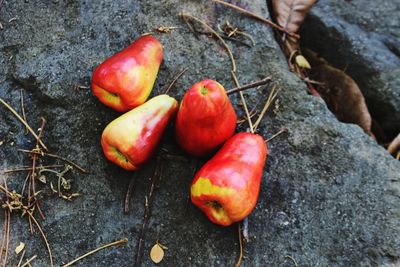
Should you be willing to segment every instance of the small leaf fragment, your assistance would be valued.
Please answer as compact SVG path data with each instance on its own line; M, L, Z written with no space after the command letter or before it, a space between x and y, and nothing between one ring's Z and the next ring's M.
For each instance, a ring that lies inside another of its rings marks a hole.
M300 55L297 55L295 58L296 64L301 67L307 69L311 69L311 67L309 63L304 56Z
M22 251L24 250L25 246L26 245L22 242L19 242L21 243L15 248L15 253L18 254Z
M44 175L40 175L38 178L38 179L41 183L46 184L46 176Z
M152 248L150 252L150 256L151 260L155 263L157 263L161 262L164 256L164 251L161 246L157 243L152 247Z

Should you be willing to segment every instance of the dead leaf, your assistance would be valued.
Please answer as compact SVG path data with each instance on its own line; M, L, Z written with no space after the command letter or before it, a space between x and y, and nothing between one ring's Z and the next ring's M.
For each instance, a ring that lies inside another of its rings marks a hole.
M157 263L161 262L164 256L164 251L162 247L157 243L152 247L152 248L150 252L150 256L151 260L155 263Z
M272 0L272 3L274 14L279 25L291 32L297 33L311 7L315 4L317 0Z
M25 246L26 245L22 242L20 242L20 243L15 249L15 253L18 254L24 250Z
M318 0L272 0L272 4L274 15L279 25L291 32L297 33L299 30L307 14L311 8ZM283 35L282 42L282 47L283 51L287 57L289 62L288 62L290 69L296 73L299 77L304 78L308 77L303 73L302 69L307 68L309 65L307 61L301 55L300 49L299 40L289 36ZM295 64L293 64L292 59L295 58Z
M297 55L295 59L296 62L298 66L299 66L306 69L311 69L311 67L309 63L304 56L300 55Z
M392 154L398 151L400 151L400 133L390 144L387 149L390 154Z
M310 77L314 80L322 83L323 84L316 85L315 88L327 104L328 108L333 112L340 121L348 123L354 123L359 125L364 131L372 136L371 128L372 120L363 96L358 86L354 80L344 72L328 64L326 60L320 57L314 52L308 49L303 49L303 54L311 64Z
M46 176L44 175L40 175L38 178L38 179L41 183L46 184Z

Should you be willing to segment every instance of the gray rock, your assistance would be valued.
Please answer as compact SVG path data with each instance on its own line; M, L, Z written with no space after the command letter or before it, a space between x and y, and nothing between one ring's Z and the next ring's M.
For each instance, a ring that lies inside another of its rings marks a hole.
M107 57L122 49L141 34L159 26L180 26L179 31L158 36L164 45L165 56L152 95L162 92L175 74L187 67L188 71L177 83L171 94L180 99L191 84L207 77L218 80L228 88L234 87L230 74L230 63L225 51L217 42L204 36L197 40L177 16L182 10L202 18L214 26L227 20L254 36L258 45L250 49L230 42L238 67L238 76L242 84L270 75L280 85L279 108L269 112L260 125L259 132L267 138L285 126L290 132L269 143L269 155L257 207L249 217L250 242L245 245L244 266L294 266L291 256L299 266L379 266L399 264L400 252L400 164L377 145L357 126L339 123L321 100L307 95L305 85L288 71L286 61L268 27L223 7L197 1L47 1L42 3L5 1L0 8L0 20L4 27L0 34L0 96L19 111L20 89L24 94L28 121L35 130L40 126L40 115L48 120L43 140L53 152L73 160L90 169L89 176L74 171L67 176L74 180L73 189L83 194L70 203L51 195L45 185L41 205L47 217L42 223L51 246L57 266L103 244L125 237L129 239L128 245L104 250L80 262L76 266L132 266L143 219L145 197L149 191L156 160L151 161L139 172L129 215L123 215L123 201L128 183L133 174L120 169L104 159L99 142L102 129L119 114L97 102L89 89L76 89L76 85L88 86L93 68ZM189 162L165 160L162 180L156 186L149 223L145 238L143 265L152 266L148 253L156 240L168 247L161 266L232 266L238 257L237 226L225 228L214 225L195 207L188 203L189 187L197 160L188 157L175 145L172 129L168 129L161 145L172 154L187 157ZM34 141L10 113L1 106L0 123L0 168L5 169L28 164L30 160L17 152L17 148L32 149ZM39 255L33 266L49 266L46 250L38 234L30 237L26 220L14 215L12 221L9 265L15 264L18 259L13 250L20 241L27 243L27 256ZM247 103L261 109L270 89L246 91ZM268 12L265 1L235 1L244 7L266 16ZM9 180L9 187L20 191L26 174L0 174ZM237 95L231 97L238 114L242 115ZM245 130L247 126L241 125L238 130ZM8 22L13 16L19 19ZM49 175L48 180L57 179Z
M398 15L400 11L400 1L375 1L357 0L347 1L321 0L313 7L308 18L302 28L302 44L318 52L332 64L338 68L342 69L356 81L365 96L371 115L387 134L386 138L381 138L386 142L391 141L400 131L400 31L400 19Z

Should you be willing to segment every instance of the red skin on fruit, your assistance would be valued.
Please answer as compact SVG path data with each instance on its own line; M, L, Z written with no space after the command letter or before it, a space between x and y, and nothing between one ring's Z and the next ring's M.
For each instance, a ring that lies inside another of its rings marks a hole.
M230 137L234 134L237 119L236 114L223 86L217 82L209 79L207 79L193 85L185 94L178 111L175 127L176 140L181 147L190 154L196 156L204 156L214 151L219 147Z
M158 144L165 129L169 122L175 116L178 106L177 101L173 98L166 95L160 95L151 99L142 105L122 115L107 125L103 132L101 140L103 151L107 159L127 170L137 170L151 157L152 153Z
M122 112L127 111L144 103L150 94L154 84L163 55L162 50L162 46L158 39L150 35L146 35L139 38L126 48L107 59L96 68L93 73L91 83L93 94L102 102L106 105L118 111Z
M242 220L249 215L255 206L257 201L264 167L268 152L264 139L260 135L242 132L235 135L229 139L213 158L208 161L196 174L191 187L191 201L202 210L212 222L220 225L227 226Z

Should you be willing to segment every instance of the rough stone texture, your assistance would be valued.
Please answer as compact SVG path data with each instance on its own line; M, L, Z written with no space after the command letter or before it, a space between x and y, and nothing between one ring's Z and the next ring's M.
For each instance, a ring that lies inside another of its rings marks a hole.
M400 130L400 16L400 1L375 1L361 0L347 1L321 0L313 8L302 29L302 35L303 45L311 48L318 52L336 67L343 69L357 82L365 97L372 116L380 125L387 134L386 142L395 137Z
M293 266L290 256L301 266L398 266L400 262L400 164L372 141L358 126L339 123L321 100L308 96L304 84L288 71L286 62L269 28L239 14L201 1L82 1L3 1L0 12L0 20L4 27L0 32L0 96L19 110L19 93L23 89L28 120L35 129L40 125L39 117L44 116L48 120L44 140L53 152L72 159L91 170L86 176L75 171L68 176L75 181L73 189L84 194L70 203L50 195L46 188L41 204L47 216L43 225L52 248L56 265L66 262L91 249L120 238L127 237L130 243L122 247L104 250L80 262L77 266L132 266L143 215L145 197L148 193L155 162L151 162L139 173L129 215L122 214L122 202L132 173L123 171L104 159L99 143L102 128L119 114L99 104L88 89L75 89L76 84L88 86L93 67L127 45L141 34L159 26L179 25L183 28L171 34L158 35L164 46L165 55L152 95L162 92L174 75L185 67L190 68L171 93L179 99L191 84L206 77L218 80L228 88L234 87L229 75L230 63L223 48L207 37L196 39L177 16L180 11L186 11L201 17L214 26L226 20L252 34L258 43L251 49L230 42L237 62L239 80L245 83L270 75L280 84L279 109L276 113L270 111L260 126L260 133L267 137L286 126L291 131L268 144L270 152L261 187L260 197L256 208L249 218L250 242L246 244L244 266ZM210 223L200 211L188 203L188 190L196 160L188 158L189 162L165 161L163 177L155 191L152 211L146 236L143 262L144 266L153 266L147 254L157 239L168 248L162 266L232 266L238 256L237 227L222 228ZM1 106L0 137L0 169L29 164L29 160L17 152L17 148L32 148L33 138L24 134L23 128L10 113ZM38 235L29 236L27 221L13 215L11 234L11 265L17 262L13 250L20 240L27 244L27 256L38 255L33 266L48 266L48 261L43 242ZM269 91L263 90L246 92L250 104L261 109ZM262 1L235 1L244 7L264 15L268 14L267 5ZM185 156L175 143L169 128L161 145L172 154ZM9 179L9 187L21 190L24 174L0 175ZM238 96L231 96L236 108L241 115ZM19 19L8 22L13 16ZM238 130L246 130L243 124Z

